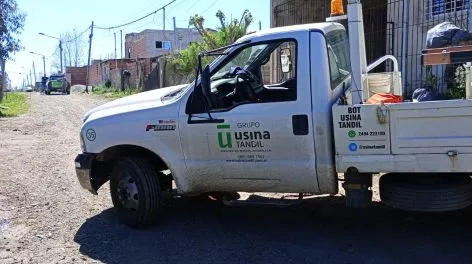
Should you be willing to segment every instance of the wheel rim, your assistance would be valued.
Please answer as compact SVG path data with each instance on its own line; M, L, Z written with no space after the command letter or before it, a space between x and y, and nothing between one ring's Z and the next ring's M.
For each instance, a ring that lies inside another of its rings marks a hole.
M117 189L118 199L124 209L135 212L139 209L139 195L137 186L133 177L128 174L124 174L120 179L118 183Z

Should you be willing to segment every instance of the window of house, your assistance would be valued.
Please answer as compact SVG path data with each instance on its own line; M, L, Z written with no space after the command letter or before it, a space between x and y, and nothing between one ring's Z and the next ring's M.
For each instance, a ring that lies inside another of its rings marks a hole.
M172 47L172 45L171 41L156 41L156 49L163 49L170 50Z
M342 83L351 73L351 66L349 48L349 43L347 35L345 31L341 30L337 30L326 34L328 49L328 54L330 70L331 88L334 89Z
M428 13L430 17L433 16L445 14L463 10L467 9L469 4L470 0L428 0Z

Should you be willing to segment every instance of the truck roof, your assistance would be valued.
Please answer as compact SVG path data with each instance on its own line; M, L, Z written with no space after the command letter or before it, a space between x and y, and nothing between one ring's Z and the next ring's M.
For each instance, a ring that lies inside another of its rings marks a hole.
M343 30L345 29L340 23L326 22L323 23L316 23L288 26L272 28L259 31L246 35L238 39L237 43L259 37L264 36L276 35L282 33L293 32L308 31L317 30L321 31L325 34L334 30L338 30L342 29Z

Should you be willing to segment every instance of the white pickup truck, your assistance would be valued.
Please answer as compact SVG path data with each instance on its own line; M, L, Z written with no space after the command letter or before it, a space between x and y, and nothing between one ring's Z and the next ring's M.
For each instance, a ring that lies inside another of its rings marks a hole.
M462 209L472 204L472 184L469 176L472 171L472 101L468 100L383 104L366 104L367 98L380 90L401 96L400 73L393 57L385 57L370 67L366 66L361 7L359 1L351 0L348 6L350 40L341 24L331 22L276 28L247 35L228 48L217 52L220 56L200 73L195 83L140 93L96 107L85 115L80 135L82 151L75 160L76 172L81 186L95 194L109 180L113 203L121 219L130 226L139 227L152 223L168 199L175 195L196 195L208 193L254 192L338 194L339 174L344 174L343 181L348 207L365 208L372 199L372 176L380 177L380 193L382 201L396 208L421 211L444 211ZM386 59L394 60L394 73L368 74L370 70Z

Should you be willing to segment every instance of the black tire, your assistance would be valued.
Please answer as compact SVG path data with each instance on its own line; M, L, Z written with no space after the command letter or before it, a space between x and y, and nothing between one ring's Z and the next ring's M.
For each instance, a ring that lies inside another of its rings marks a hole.
M405 174L392 174L383 175L379 180L380 197L382 201L389 206L399 209L410 211L425 212L443 212L460 210L469 207L472 203L472 181L469 176L445 174L446 175Z
M152 224L157 220L158 214L161 208L161 190L158 175L153 167L147 160L138 158L121 158L114 166L110 181L110 187L111 197L116 211L121 221L127 225L134 228L139 228L148 226ZM130 188L122 187L125 181L129 184ZM132 187L134 183L136 188ZM124 196L128 196L127 200ZM132 195L134 197L128 197Z

